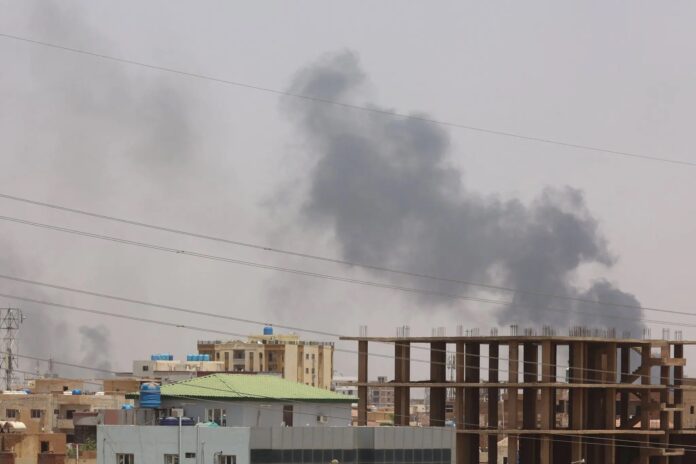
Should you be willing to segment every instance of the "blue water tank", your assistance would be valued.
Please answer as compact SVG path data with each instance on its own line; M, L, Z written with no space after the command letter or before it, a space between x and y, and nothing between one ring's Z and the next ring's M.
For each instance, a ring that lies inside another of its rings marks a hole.
M273 335L273 327L271 326L265 326L263 330L263 335Z
M194 359L194 355L192 354L187 354L186 359L188 361L193 361Z
M139 403L141 408L159 408L161 404L161 396L160 385L153 383L143 383L140 388L140 398Z
M133 405L129 404L123 404L121 407L122 410L130 410L134 409Z
M208 354L203 355L204 359L202 360L206 361L210 361L210 355Z
M72 395L81 395L82 393L80 389L73 389L72 391Z

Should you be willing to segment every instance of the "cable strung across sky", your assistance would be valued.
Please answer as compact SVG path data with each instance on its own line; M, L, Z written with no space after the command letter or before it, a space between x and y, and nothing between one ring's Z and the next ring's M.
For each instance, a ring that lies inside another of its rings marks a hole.
M170 227L150 224L135 220L117 217L56 204L39 201L7 194L0 192L0 198L53 209L105 220L117 222L139 227L202 239L276 253L348 266L430 280L483 288L490 290L537 296L542 296L562 300L585 303L601 306L635 309L688 316L695 315L694 313L664 308L648 307L594 300L586 298L552 294L529 289L518 289L496 285L480 283L402 270L369 264L353 262L331 257L327 257L262 245L210 235L187 231Z
M619 157L672 164L692 167L696 167L696 162L678 159L662 157L575 143L549 138L532 136L506 131L457 123L404 113L389 111L373 107L354 104L280 90L252 84L161 66L76 48L33 39L5 33L0 33L0 37L64 51L144 68L181 75L187 77L206 80L222 84L313 102L395 118L415 120L443 126L531 142L547 144Z
M444 297L454 299L500 305L513 306L517 308L566 313L570 312L589 315L600 316L618 320L635 320L635 316L624 316L577 310L548 307L532 308L507 301L476 297L467 295L455 294L420 288L407 287L380 282L357 279L308 271L300 269L284 267L225 257L192 251L155 244L125 239L42 223L5 216L0 216L0 220L86 237L132 246L145 248L163 252L252 267L304 276L398 291L413 294L419 294ZM642 319L645 322L670 325L674 325L674 322L658 320ZM19 278L4 276L3 278L20 281ZM696 324L680 324L680 326L696 327ZM696 316L696 313L683 312L683 315ZM39 285L42 283L34 282Z

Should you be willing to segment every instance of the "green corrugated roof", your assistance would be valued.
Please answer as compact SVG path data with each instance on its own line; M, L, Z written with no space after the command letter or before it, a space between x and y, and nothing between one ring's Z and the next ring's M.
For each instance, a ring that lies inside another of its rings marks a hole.
M161 397L166 398L190 398L213 399L229 401L292 401L353 403L357 398L283 379L275 376L265 375L223 374L212 374L210 375L161 386Z

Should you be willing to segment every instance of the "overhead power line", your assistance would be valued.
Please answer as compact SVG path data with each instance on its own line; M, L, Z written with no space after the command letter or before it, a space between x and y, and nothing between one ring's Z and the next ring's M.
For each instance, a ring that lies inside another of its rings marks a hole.
M551 307L532 307L518 304L514 302L456 294L421 288L409 287L386 283L352 278L266 264L213 255L155 244L131 240L73 229L6 216L0 216L0 220L86 237L132 246L145 248L163 252L252 267L304 276L377 288L389 289L412 294L420 294L433 297L441 297L456 300L472 301L491 304L509 306L519 309L525 309L535 311L556 312L582 314L621 320L635 320L636 316L623 316L619 315L585 311L568 308L564 309ZM643 321L661 324L673 324L673 322L643 319ZM696 314L684 313L686 315L696 316Z
M228 330L208 328L160 319L153 319L79 306L67 304L25 296L5 293L0 293L0 297L6 298L18 301L52 307L58 309L75 311L100 316L110 317L144 323L192 331L239 337L247 337L244 334ZM434 362L430 360L410 357L401 357L380 353L368 352L369 356L387 359L407 359L412 362L422 363L431 365L435 364L446 365L446 362ZM555 368L569 368L573 366L554 363L541 363L519 360L523 364L527 363L551 366ZM594 368L582 368L583 372L593 372L614 374L616 371ZM478 354L473 356L480 359L492 358L501 361L509 361L509 358L495 357L488 355ZM358 355L358 350L345 349L334 347L333 351ZM428 351L435 351L451 353L445 350L413 346ZM585 383L603 383L605 381L585 379ZM498 367L497 372L509 372L509 369ZM383 341L384 344L393 345L397 342ZM663 376L659 379L673 380L668 376ZM340 334L333 334L332 337L340 337ZM73 364L71 367L80 367ZM668 387L674 387L671 383Z
M117 222L139 227L228 244L264 251L354 267L429 280L483 288L490 290L508 292L518 294L544 297L605 306L644 310L681 315L694 315L694 313L668 309L593 300L586 298L555 294L533 290L521 289L489 284L479 283L463 280L421 273L362 263L289 250L237 240L182 230L170 227L151 224L139 221L107 215L56 204L0 193L0 198L53 209L105 220Z
M568 430L568 433L554 438L560 441L570 441L569 438L579 438L591 444L613 446L617 444L623 448L637 448L654 449L649 442L633 439L593 436L573 434L573 430ZM220 388L207 385L197 385L197 387L205 390L217 392L242 394L222 379L220 379L225 388ZM120 374L117 372L68 362L52 361L56 364L64 365L87 370L95 370L113 374ZM177 395L177 399L194 400L211 404L220 404L220 400L208 399L186 395ZM283 405L270 404L266 405L244 405L244 407L259 410L282 410ZM471 427L476 430L485 429L492 432L504 430L500 427L482 426L478 423L463 422L462 425ZM248 393L243 394L256 399L273 400L276 398L267 395ZM665 444L666 447L681 448L689 450L696 449L694 445ZM541 437L528 437L521 434L518 438L522 440L530 439L541 440ZM289 399L283 403L304 404L302 401ZM331 415L324 415L327 417L342 420L347 419L343 416ZM297 414L316 416L315 412L305 413L296 410ZM83 382L102 386L100 382L88 381ZM34 374L28 371L19 371L29 374ZM501 382L501 388L505 388L505 384ZM48 361L40 358L28 358Z
M667 163L692 167L696 167L696 162L599 147L549 138L533 136L512 132L475 126L387 110L340 101L286 91L207 75L143 62L48 42L0 32L0 37L77 54L94 57L119 63L126 64L179 75L191 78L201 79L218 83L280 96L284 96L315 103L319 103L388 117L414 120L459 129L531 142L535 142L587 151L620 157Z

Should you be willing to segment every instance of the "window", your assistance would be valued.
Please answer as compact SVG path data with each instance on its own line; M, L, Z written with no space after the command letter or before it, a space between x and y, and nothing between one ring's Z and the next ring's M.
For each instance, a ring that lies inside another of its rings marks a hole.
M149 366L145 365L142 368L143 371L146 372L144 371L149 371Z
M46 453L50 452L50 443L47 441L41 441L40 444L40 452L42 453Z
M283 424L290 427L293 426L293 405L284 405L283 408Z
M312 354L311 357L313 361L315 358L315 354Z
M116 463L119 464L133 464L135 463L134 456L132 453L127 454L121 453L117 453L116 456Z
M196 457L196 453L192 452L186 452L185 454L185 458L190 459L192 459Z
M219 455L216 464L236 464L236 456L234 455Z
M10 419L14 419L19 417L19 411L16 409L6 409L6 413L5 414L6 418Z
M309 354L306 354L305 357L306 360L309 360Z
M58 409L54 409L54 415L57 415L55 416L59 415L59 411Z
M206 420L209 422L214 422L218 425L222 426L226 426L226 410L218 408L213 408L209 409L206 409Z
M309 372L309 368L306 368L305 370L306 372L304 373L308 374Z
M43 410L37 409L31 409L31 418L34 419L40 419L43 415Z
M690 406L690 414L694 414L695 412L695 406Z
M179 464L179 456L175 454L165 454L164 457L164 464Z
M75 410L67 410L66 413L66 419L72 419L74 414Z

